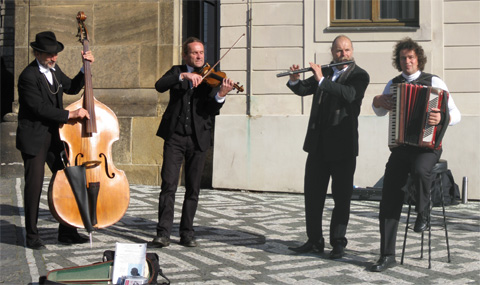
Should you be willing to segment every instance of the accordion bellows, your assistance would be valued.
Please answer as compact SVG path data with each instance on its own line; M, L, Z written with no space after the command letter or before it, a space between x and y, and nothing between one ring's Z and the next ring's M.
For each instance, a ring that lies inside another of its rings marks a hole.
M389 134L388 143L390 148L396 147L400 145L410 145L424 148L437 149L441 149L441 141L445 132L449 122L448 109L448 100L449 92L438 88L427 86L402 83L400 84L392 84L390 91L393 101L395 105L390 112L389 119ZM432 126L427 123L430 112L434 108L438 108L445 116L441 123L436 126Z

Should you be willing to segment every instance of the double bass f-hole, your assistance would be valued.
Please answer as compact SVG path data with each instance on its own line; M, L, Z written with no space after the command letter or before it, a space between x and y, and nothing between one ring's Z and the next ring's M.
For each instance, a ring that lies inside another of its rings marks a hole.
M90 161L86 161L82 162L83 160L84 155L82 153L78 153L75 158L75 166L81 165L87 167L85 168L90 169L99 166L101 163L101 161L97 160Z
M85 166L86 169L89 169L97 167L102 164L102 161L98 160L93 160L82 162L80 162L81 158L85 157L84 156L83 154L79 153L78 153L75 159L75 165L80 165ZM105 165L105 172L107 176L111 179L115 177L115 173L109 173L108 166L108 161L107 157L104 153L100 153L98 158L102 158Z
M102 153L101 154L100 152L99 157L104 159L105 167L105 172L107 176L111 179L113 179L115 177L115 173L110 174L108 170L108 161L106 155ZM99 160L99 164L101 163Z

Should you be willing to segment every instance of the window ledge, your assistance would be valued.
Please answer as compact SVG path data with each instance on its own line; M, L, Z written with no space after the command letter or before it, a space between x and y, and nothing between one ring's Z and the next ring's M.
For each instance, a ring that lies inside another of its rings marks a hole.
M350 27L328 27L323 31L328 32L334 33L341 32L416 32L419 28L420 27L416 27L394 26L352 26Z

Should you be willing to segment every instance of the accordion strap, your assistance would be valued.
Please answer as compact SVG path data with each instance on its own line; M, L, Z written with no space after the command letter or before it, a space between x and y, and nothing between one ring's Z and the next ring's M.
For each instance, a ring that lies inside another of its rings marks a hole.
M435 142L435 149L439 149L441 147L441 143L444 135L449 124L450 120L450 118L448 106L449 93L446 91L442 91L444 92L444 96L442 101L441 112L446 115L444 115L444 118L439 126L440 130L438 134L437 138Z

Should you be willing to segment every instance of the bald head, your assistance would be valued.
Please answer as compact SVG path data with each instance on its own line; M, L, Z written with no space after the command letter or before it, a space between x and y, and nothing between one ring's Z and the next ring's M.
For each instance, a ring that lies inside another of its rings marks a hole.
M334 62L337 63L342 62L349 61L353 60L353 46L351 41L348 37L343 35L340 35L336 37L332 43L331 51L333 59Z
M350 42L350 44L353 50L353 44L349 38L347 36L343 35L338 35L332 42L332 50L333 48L337 43L337 41L346 41Z

